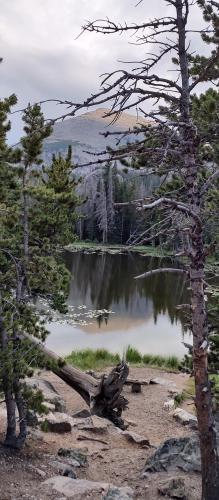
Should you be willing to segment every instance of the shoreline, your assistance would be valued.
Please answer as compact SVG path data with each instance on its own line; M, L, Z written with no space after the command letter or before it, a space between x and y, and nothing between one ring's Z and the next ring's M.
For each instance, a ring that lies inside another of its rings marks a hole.
M131 246L115 244L105 244L89 242L79 241L65 246L64 250L71 252L82 251L86 251L91 252L96 251L104 253L118 254L123 253L129 253L129 252L141 254L147 256L155 257L160 258L171 257L175 257L171 252L167 250L163 250L159 247L147 246Z

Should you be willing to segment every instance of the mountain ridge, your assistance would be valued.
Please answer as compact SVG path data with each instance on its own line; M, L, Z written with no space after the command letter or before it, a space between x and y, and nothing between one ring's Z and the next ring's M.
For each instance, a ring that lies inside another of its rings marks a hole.
M114 132L132 129L136 126L147 125L152 122L140 117L126 113L121 113L117 120L112 123L113 117L105 116L110 110L107 108L99 108L82 114L65 120L61 122L57 122L54 126L52 135L44 141L44 161L50 162L53 153L58 153L65 154L67 150L68 144L72 144L73 161L77 163L83 163L91 160L89 153L100 152L106 149L107 146L116 148L117 136L109 135L106 139L102 134L107 131ZM121 144L127 143L127 139L122 139Z

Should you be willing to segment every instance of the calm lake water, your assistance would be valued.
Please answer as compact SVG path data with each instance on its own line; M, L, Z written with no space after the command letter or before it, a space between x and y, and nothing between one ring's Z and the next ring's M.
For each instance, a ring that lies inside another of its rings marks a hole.
M65 261L72 275L68 303L80 314L89 310L111 310L114 314L100 313L97 318L88 320L89 324L74 326L67 324L49 323L49 329L51 333L47 340L47 346L61 355L83 348L105 348L113 352L122 353L129 344L139 349L141 353L147 353L183 356L186 351L182 343L183 339L188 340L189 333L185 331L185 321L181 311L177 311L176 306L182 303L186 303L188 299L187 285L182 274L172 273L158 274L146 279L134 281L133 277L148 270L160 267L176 267L176 263L170 259L148 257L132 252L120 254L73 252L65 252Z

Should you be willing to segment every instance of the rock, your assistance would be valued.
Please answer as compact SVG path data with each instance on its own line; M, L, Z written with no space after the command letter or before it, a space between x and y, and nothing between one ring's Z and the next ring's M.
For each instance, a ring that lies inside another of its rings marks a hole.
M58 455L64 457L69 458L76 461L81 465L79 466L83 466L87 465L87 456L84 449L82 450L79 448L60 448L58 451Z
M32 439L38 441L42 441L44 440L44 436L43 432L38 429L33 428L28 430L28 436Z
M71 498L75 500L80 500L88 495L92 498L103 498L106 500L133 500L133 491L129 488L118 488L108 483L96 482L83 479L72 479L68 477L60 476L55 476L43 482L43 486L51 488L64 495L68 498ZM115 496L106 496L110 494Z
M55 410L61 412L66 412L65 402L63 400L57 392L51 383L46 380L40 378L34 377L30 377L32 378L27 378L25 379L25 383L33 389L41 391L43 395L45 401L47 401L50 403L55 405Z
M144 471L149 472L172 471L180 469L186 472L201 472L201 465L199 445L198 437L195 435L190 437L172 438L165 441L147 461Z
M110 487L107 493L103 498L103 500L132 500L133 498L133 491L128 487L116 488L118 487Z
M175 400L173 399L172 399L168 400L168 401L164 403L164 408L168 410L170 410L174 408L175 408Z
M73 479L76 479L77 478L76 474L72 468L70 467L65 467L64 471L63 472L63 476L65 477L69 477Z
M46 472L32 465L28 465L28 468L33 471L39 476L43 478L47 477L46 476Z
M90 431L94 433L102 434L106 433L109 426L112 425L109 421L103 418L101 418L97 416L92 416L92 418L86 419L85 418L85 422L79 422L77 426L78 429L86 431Z
M45 432L62 433L71 432L72 428L71 422L70 419L72 418L65 414L56 412L58 413L51 413L40 419L41 423L41 429L45 431Z
M188 499L188 495L186 490L185 483L184 479L180 477L176 477L175 479L174 477L167 480L161 482L158 487L158 492L165 496L176 499L186 500Z
M121 434L126 437L126 439L135 443L141 446L145 446L150 447L150 443L148 439L134 432L132 432L125 430L127 431L122 431Z
M94 482L86 480L74 479L68 477L60 476L55 476L45 481L44 481L43 485L47 486L66 496L67 498L78 499L86 498L87 495L94 495L98 493L101 495L107 489L108 483L102 483Z
M86 409L84 409L82 410L77 412L72 415L73 418L87 418L91 416L90 411Z
M150 477L149 473L145 472L144 472L140 475L140 479L149 479Z
M50 466L54 468L61 474L61 473L63 474L65 470L69 465L73 467L80 467L80 463L78 461L71 459L66 459L71 463L64 463L57 460L50 461L49 464Z
M189 425L193 428L197 428L197 417L180 408L177 408L174 412L173 414L174 418L184 425Z
M36 467L33 467L34 470L38 475L39 476L43 478L47 477L46 476L46 472L42 471L42 470Z
M125 419L125 424L128 424L126 425L136 427L138 424L134 421L130 419Z
M47 401L45 401L44 400L43 405L49 412L54 412L56 411L56 407L54 403L51 403Z
M157 377L150 380L150 384L156 384L164 386L173 390L171 391L177 392L177 388L176 387L174 383L173 385L173 382L164 378L158 377Z
M83 428L79 426L82 425L93 427L92 423L91 418L84 419L80 419L74 418L69 415L65 413L58 412L54 413L50 412L49 414L39 417L39 421L43 430L47 431L60 433L65 432L70 432L74 428Z

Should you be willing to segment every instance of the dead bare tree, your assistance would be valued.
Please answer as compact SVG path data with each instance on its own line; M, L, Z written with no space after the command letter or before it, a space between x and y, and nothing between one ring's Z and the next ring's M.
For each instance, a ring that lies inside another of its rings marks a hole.
M151 53L144 59L134 64L131 70L123 69L105 74L101 83L101 90L81 103L70 101L57 101L69 108L60 118L72 116L80 109L110 103L112 107L107 114L114 122L123 111L135 109L154 124L134 131L136 135L144 131L146 139L122 147L116 151L105 151L98 154L89 164L103 164L107 161L131 158L143 159L149 158L152 167L160 174L166 173L170 177L174 173L179 177L181 185L174 195L156 196L148 200L132 201L143 211L156 209L173 215L173 220L180 220L176 230L186 236L183 240L182 254L188 258L187 272L191 290L191 307L193 342L193 358L196 396L195 400L197 413L202 465L202 500L218 500L219 482L219 463L211 400L211 388L208 376L208 324L205 297L205 273L204 269L207 250L204 243L203 234L205 219L205 202L209 187L219 174L218 165L212 164L207 182L201 175L202 164L199 153L201 141L191 114L191 96L202 81L212 81L218 78L218 59L219 53L217 45L208 58L201 58L195 72L191 70L194 55L191 40L194 33L199 33L201 38L215 43L218 39L218 3L207 0L199 0L195 2L187 0L161 0L171 10L171 15L143 22L139 24L121 25L107 19L87 23L82 30L109 35L117 33L121 34L129 32L136 37L136 44L149 46ZM198 30L191 27L195 9L201 7L208 22L208 27ZM160 65L161 61L166 64L169 56L169 70L175 70L173 78L166 76ZM147 113L145 105L153 103L152 111Z

